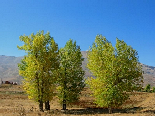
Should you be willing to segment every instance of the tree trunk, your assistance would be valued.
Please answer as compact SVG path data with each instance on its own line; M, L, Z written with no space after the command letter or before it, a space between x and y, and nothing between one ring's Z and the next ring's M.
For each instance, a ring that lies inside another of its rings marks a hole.
M50 106L49 101L46 101L45 104L45 110L50 110Z
M40 99L39 104L39 110L43 112L44 112L43 107L43 103Z
M43 111L43 81L42 83L41 92L39 105L40 111Z
M64 94L63 103L63 110L66 110L66 92L64 90ZM64 83L66 84L65 81ZM65 86L66 88L66 85Z
M64 93L63 100L63 109L61 110L66 110L66 87L67 89L66 84L66 65L65 67L65 74L64 87L64 91L63 95Z
M63 110L66 110L66 100L63 100Z
M43 102L41 98L40 100L40 95L41 97L40 92L39 86L40 87L39 81L38 72L36 72L36 77L35 78L37 81L37 85L38 89L37 87L38 91L38 97L39 101L38 99L39 105L39 110L43 112ZM37 58L38 56L36 52L35 56L37 60ZM36 63L35 65L37 65Z
M40 111L43 111L43 88L44 82L43 81L43 77L40 79L42 80L41 83L41 87L40 100Z
M113 108L109 107L109 114L112 114L112 109Z

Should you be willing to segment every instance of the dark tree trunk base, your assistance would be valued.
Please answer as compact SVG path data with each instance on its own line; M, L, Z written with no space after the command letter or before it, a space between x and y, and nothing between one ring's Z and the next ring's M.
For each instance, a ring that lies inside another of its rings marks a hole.
M63 104L63 109L61 110L66 110L66 104Z
M66 100L63 100L63 105L62 108L63 106L62 110L66 110Z
M109 110L109 114L112 114L112 108L107 109Z
M49 101L46 101L45 104L45 110L50 110L50 106Z
M39 110L43 112L44 112L43 107L43 102L41 101L39 101Z

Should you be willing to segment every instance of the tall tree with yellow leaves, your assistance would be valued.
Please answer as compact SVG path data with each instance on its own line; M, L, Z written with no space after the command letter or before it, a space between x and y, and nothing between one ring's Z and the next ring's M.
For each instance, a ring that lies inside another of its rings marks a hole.
M88 62L87 66L88 68L96 78L89 78L87 81L93 94L92 94L95 98L95 102L98 106L102 107L106 107L109 108L109 113L112 113L112 109L122 105L123 102L129 98L129 92L140 89L142 85L143 80L142 73L142 67L138 60L138 55L137 51L130 46L128 46L125 42L118 39L116 39L116 45L114 48L112 45L106 38L101 35L97 35L95 41L90 49L87 54Z
M39 107L40 111L43 111L43 104L45 101L45 109L49 110L50 109L49 102L53 97L55 95L54 91L56 86L55 87L55 83L57 79L58 73L57 73L59 66L59 61L58 46L50 35L50 33L48 33L44 35L44 32L43 31L39 32L35 35L33 33L29 36L20 36L20 41L23 41L25 45L21 46L16 46L20 49L18 50L26 50L24 51L28 54L22 59L20 64L18 64L19 68L19 74L24 77L23 86L24 89L28 95L29 99L33 99L37 102L39 102Z

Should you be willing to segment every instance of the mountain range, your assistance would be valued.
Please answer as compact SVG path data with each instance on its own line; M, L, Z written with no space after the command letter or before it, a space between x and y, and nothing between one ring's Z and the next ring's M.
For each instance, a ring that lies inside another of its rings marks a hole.
M23 79L20 75L19 77L18 70L18 63L20 63L20 60L24 57L20 57L10 56L0 55L0 78L4 81L16 82L20 84L21 84L21 80ZM152 88L154 85L155 87L155 67L146 65L144 64L142 64L142 68L143 72L144 82L143 86L146 86L146 84L150 84ZM86 55L86 51L84 51L80 52L82 53L84 60L82 64L83 70L85 70L85 78L92 76L92 75L88 69L86 67L87 59Z

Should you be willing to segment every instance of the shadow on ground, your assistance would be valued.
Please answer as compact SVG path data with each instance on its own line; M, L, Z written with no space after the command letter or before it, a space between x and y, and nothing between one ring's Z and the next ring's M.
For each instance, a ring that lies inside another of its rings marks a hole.
M148 110L144 111L144 113L151 113L155 114L155 110Z
M71 109L63 111L62 110L60 111L56 110L60 113L61 111L61 113L66 114L83 115L92 114L92 115L95 114L109 114L109 113L108 109L98 108L86 108L82 109ZM139 111L144 108L140 107L132 107L134 108L122 109L113 109L113 111L111 112L116 113L137 113L137 111Z
M88 108L84 109L74 109L68 110L63 113L68 114L75 114L79 115L90 114L108 114L109 113L108 109L98 108ZM117 109L118 110L114 109L113 112L114 113L118 112L125 113L125 110Z

